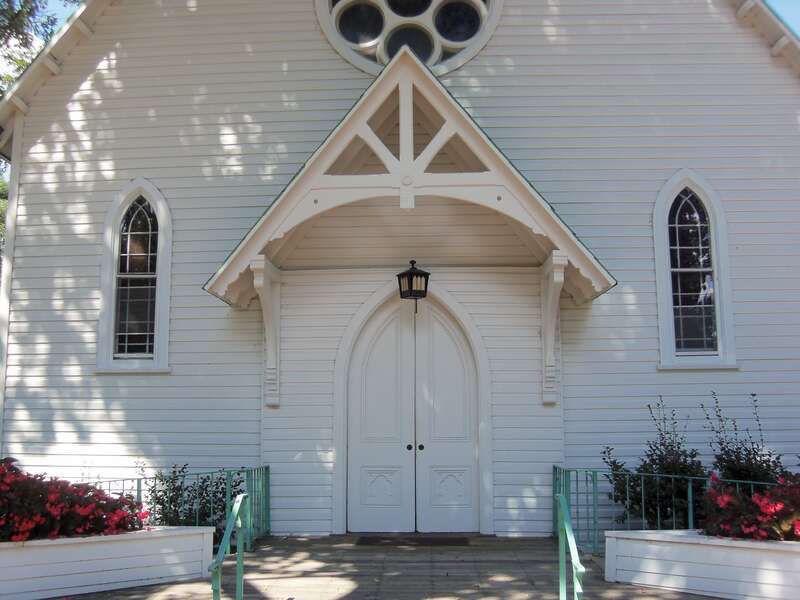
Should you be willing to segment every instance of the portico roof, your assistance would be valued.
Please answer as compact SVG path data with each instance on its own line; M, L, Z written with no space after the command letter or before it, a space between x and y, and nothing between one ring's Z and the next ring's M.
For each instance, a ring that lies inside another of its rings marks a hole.
M592 299L616 285L614 278L580 241L533 186L510 162L438 80L409 50L403 49L387 66L205 285L204 289L231 304L239 304L252 280L251 262L264 259L267 243L283 238L294 228L322 213L343 205L367 199L394 199L402 209L413 210L418 198L449 198L484 206L504 215L524 228L541 248L543 261L554 251L567 260L564 288L578 303ZM422 144L415 137L415 127L424 128L427 136Z

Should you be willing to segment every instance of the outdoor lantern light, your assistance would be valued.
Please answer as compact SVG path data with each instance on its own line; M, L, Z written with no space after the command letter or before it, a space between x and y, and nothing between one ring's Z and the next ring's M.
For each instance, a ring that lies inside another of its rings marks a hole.
M415 311L416 309L416 302L420 299L424 299L427 295L428 284L430 273L416 267L416 260L410 260L410 268L397 275L401 299L411 299L415 300Z

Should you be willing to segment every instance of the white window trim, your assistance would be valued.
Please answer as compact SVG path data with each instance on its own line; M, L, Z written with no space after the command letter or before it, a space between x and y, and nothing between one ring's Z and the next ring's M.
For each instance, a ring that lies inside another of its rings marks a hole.
M342 57L357 68L376 77L387 66L372 60L361 53L342 36L335 25L336 16L346 9L348 3L343 3L341 8L332 10L330 0L314 0L318 22L327 40ZM483 21L483 27L474 37L467 41L461 50L451 57L436 62L428 66L435 75L440 76L459 68L476 56L488 43L497 27L502 16L504 0L493 0L484 8L487 12ZM437 6L433 6L417 17L398 17L385 4L384 0L373 0L370 4L380 10L384 19L384 27L382 32L374 43L384 39L400 23L412 24L416 22L417 26L431 34L433 39L437 37L432 19ZM441 56L441 44L434 41L433 57Z
M660 370L699 369L736 369L735 332L732 308L732 293L730 284L727 229L725 217L718 195L707 180L690 170L682 169L673 175L661 190L656 201L653 218L660 350ZM701 200L707 212L711 228L713 277L716 294L715 300L718 343L718 351L714 353L701 352L685 353L676 352L668 230L668 216L673 202L680 192L688 186Z
M107 212L104 228L102 269L101 274L101 304L98 327L96 373L169 373L168 357L171 280L172 223L168 204L160 190L147 179L139 177L128 183L118 195ZM114 352L116 273L120 240L120 225L127 210L138 197L145 197L155 213L159 226L158 240L156 278L155 340L153 357L115 359Z

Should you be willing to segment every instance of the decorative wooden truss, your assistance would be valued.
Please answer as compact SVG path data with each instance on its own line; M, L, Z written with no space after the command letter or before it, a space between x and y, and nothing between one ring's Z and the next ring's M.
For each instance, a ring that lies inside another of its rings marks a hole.
M515 169L452 96L411 52L404 49L395 57L208 282L204 289L235 306L245 307L258 295L264 312L265 334L265 399L272 404L277 402L277 370L279 318L280 272L268 258L280 254L280 247L293 231L327 210L362 200L384 198L411 212L419 199L444 197L484 206L504 215L543 263L542 273L544 358L543 363L545 402L555 402L555 337L559 300L562 289L580 303L595 298L616 284L613 278L582 244L529 182Z

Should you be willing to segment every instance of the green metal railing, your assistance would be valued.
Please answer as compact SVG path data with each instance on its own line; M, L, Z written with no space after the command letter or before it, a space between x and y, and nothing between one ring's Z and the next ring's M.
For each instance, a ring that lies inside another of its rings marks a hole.
M581 562L571 522L570 509L566 497L558 493L555 498L555 509L558 538L559 554L559 600L567 600L567 551L569 552L572 574L573 600L581 600L583 593L582 581L585 569Z
M608 529L652 529L659 530L692 529L698 528L702 519L703 505L702 499L709 483L708 477L681 476L662 474L646 474L622 472L600 469L569 469L554 465L553 470L553 502L555 507L558 495L564 496L570 509L578 546L595 554L602 554L604 549L604 531ZM722 479L721 483L751 494L775 484L755 481ZM553 510L553 531L557 531L557 511Z
M169 510L154 517L152 525L208 525L220 528L229 520L237 491L244 491L249 497L248 525L252 534L250 539L257 539L269 535L271 528L270 466L186 473L177 479L179 491L175 492L168 489L172 482L165 482L164 478L152 477L126 478L91 482L108 493L129 495L144 505L145 510L149 510L148 500L152 492L170 492ZM224 513L215 507L224 503ZM224 490L220 488L220 477L224 482Z
M253 538L251 500L247 493L236 496L234 500L226 522L225 530L216 555L208 569L212 579L212 590L213 600L221 600L221 582L222 568L226 555L230 552L232 534L235 526L236 532L236 600L243 600L244 574L244 551L252 549L252 542Z
M244 476L248 499L248 513L251 525L248 539L250 543L254 540L269 535L271 530L270 466L262 466L246 470Z

